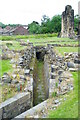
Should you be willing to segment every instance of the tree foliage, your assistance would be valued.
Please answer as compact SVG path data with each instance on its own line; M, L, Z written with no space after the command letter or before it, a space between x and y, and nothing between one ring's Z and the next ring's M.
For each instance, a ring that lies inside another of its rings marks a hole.
M74 18L74 31L77 32L78 30L78 25L79 19L79 15L75 15Z
M0 27L5 28L7 26L1 22L0 23Z
M30 24L28 26L30 34L31 33L39 33L37 34L41 33L43 34L46 33L54 33L52 32L56 33L61 31L61 15L52 16L54 17L51 19L47 16L45 15L43 15L41 21L41 25L38 24L40 23L38 23L35 21L34 21Z
M40 26L38 22L34 21L32 23L28 25L28 29L31 34L33 33L34 34L39 34L41 29L40 30Z
M59 33L61 30L61 15L56 15L54 16L50 19L48 16L44 15L43 14L41 21L41 26L38 22L34 21L32 23L28 24L28 29L30 34L38 34L53 33ZM77 15L75 16L74 17L74 31L77 32L78 28L78 26L79 16ZM0 22L0 26L3 28L4 28L8 25L6 25ZM14 27L15 27L19 24L9 24L9 26Z

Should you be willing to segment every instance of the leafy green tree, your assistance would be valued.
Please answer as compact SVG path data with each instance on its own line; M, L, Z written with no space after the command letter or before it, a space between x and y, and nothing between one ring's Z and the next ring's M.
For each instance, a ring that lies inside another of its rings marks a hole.
M48 16L44 15L43 14L41 21L41 33L45 34L43 33L49 33L49 28L50 18Z
M79 15L75 15L74 18L74 31L77 32L78 30L78 25L79 19Z
M0 23L0 27L5 28L7 26L1 22Z
M41 24L41 32L44 33L54 33L52 32L56 33L61 31L61 15L52 16L54 17L50 20L51 19L47 16L45 14L41 20L42 21Z
M51 21L51 26L50 27L51 31L56 33L61 31L61 15L56 15L55 17L54 15Z
M39 23L35 21L34 21L30 24L28 24L28 29L31 34L38 34L42 31L41 30Z

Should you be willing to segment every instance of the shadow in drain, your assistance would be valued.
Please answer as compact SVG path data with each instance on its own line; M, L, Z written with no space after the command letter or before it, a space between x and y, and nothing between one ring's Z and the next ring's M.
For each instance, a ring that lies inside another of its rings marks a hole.
M41 60L41 57L37 55L36 58L36 60L33 74L34 83L33 86L33 106L34 106L44 101L45 99L46 101L46 93L45 86L46 88L45 84L45 80L44 69L44 62L45 61Z

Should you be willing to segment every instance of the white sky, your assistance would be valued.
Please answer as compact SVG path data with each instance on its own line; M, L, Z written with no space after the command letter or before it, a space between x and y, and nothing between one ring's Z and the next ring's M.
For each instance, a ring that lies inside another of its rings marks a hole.
M10 24L8 23L13 24L13 23L16 24L26 24L24 25L31 23L33 20L39 22L40 24L41 20L41 19L44 14L48 16L50 17L48 18L52 18L55 15L59 14L63 14L61 13L65 10L65 6L67 5L71 5L75 12L74 14L76 14L74 15L78 14L78 1L80 1L80 0L0 0L0 22L3 22L5 24Z

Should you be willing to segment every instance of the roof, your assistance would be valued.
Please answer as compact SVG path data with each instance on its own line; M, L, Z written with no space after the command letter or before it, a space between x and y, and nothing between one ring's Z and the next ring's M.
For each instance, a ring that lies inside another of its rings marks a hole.
M3 29L1 27L0 29L0 33L7 34L8 33L9 34L20 28L22 28L26 30L27 30L24 26L20 26L14 27L7 26L7 27Z

